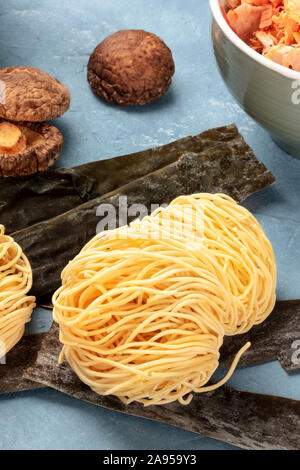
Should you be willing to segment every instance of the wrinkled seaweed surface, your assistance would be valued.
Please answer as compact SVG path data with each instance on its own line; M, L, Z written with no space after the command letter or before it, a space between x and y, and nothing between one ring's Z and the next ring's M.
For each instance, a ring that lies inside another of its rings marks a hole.
M43 173L20 178L13 178L1 179L0 190L0 221L6 228L6 233L15 232L34 224L66 212L83 203L112 191L134 180L159 169L175 161L185 152L200 152L214 147L218 145L222 145L235 147L238 141L241 146L241 151L245 151L246 147L235 125L231 125L209 130L192 137L186 137L166 145L115 158L87 163L73 168L65 168L50 170Z
M80 381L66 362L59 366L57 361L61 348L59 341L58 326L54 323L50 332L25 336L7 356L7 364L0 364L0 394L48 386L79 399L117 411L163 422L235 445L245 449L300 449L300 401L239 391L226 387L204 394L196 394L191 404L185 407L177 403L161 406L144 407L136 403L126 406L115 397L103 397L96 394ZM278 301L270 317L262 324L255 327L249 334L227 338L221 352L221 365L228 366L232 361L238 349L248 340L252 341L252 346L240 361L240 365L249 365L278 358L283 366L289 370L300 366L292 362L294 350L292 346L295 341L299 341L299 324L300 300L293 301ZM281 428L284 432L278 433Z
M154 172L140 178L110 193L86 202L63 214L17 232L12 235L28 257L33 271L33 286L32 293L38 297L51 293L60 285L60 274L65 265L69 262L96 233L97 224L102 220L96 214L97 209L100 205L109 204L115 208L118 222L120 196L126 196L128 206L135 204L143 204L150 213L151 204L159 204L168 203L177 196L200 192L225 193L241 202L249 195L266 187L273 183L275 179L271 172L258 160L239 134L229 142L218 145L198 153L184 153L174 162ZM129 222L138 215L134 215L127 220Z
M225 337L224 343L221 350L221 365L227 367L231 364L233 358L236 353L247 341L251 341L251 347L244 354L239 362L239 366L247 366L276 359L280 361L282 367L289 371L300 369L300 300L277 301L275 308L272 313L265 322L254 327L248 334L231 337Z
M39 334L24 336L16 346L7 354L5 363L0 363L0 394L19 391L28 390L41 387L42 385L24 378L23 375L25 369L34 364L38 352L41 346L42 339L46 336L43 333Z
M230 195L240 202L252 193L268 186L276 179L255 157L234 126L225 128L208 131L199 136L186 138L166 146L115 159L92 163L71 169L53 170L41 175L23 180L24 186L15 183L15 192L6 192L3 185L0 190L0 197L3 203L0 208L0 222L6 224L29 258L33 268L34 278L33 293L38 296L47 295L58 287L60 280L60 271L95 234L99 219L96 215L96 208L103 203L111 203L118 213L120 196L127 196L129 205L142 202L150 211L150 204L167 203L179 195L200 192L223 192ZM100 397L81 382L66 363L58 367L57 360L61 347L58 340L58 329L55 325L45 336L35 364L34 360L43 335L30 335L36 339L32 346L28 343L22 351L17 349L27 342L34 340L26 336L13 351L17 358L27 354L26 364L29 368L23 377L19 362L3 365L0 393L26 389L46 385L83 400L118 411L164 422L247 449L299 449L300 433L300 402L283 398L260 395L239 391L224 387L214 392L196 395L190 405L185 407L176 403L145 408L138 404L124 405L116 397ZM275 347L267 355L262 351L247 361L259 362L259 354L266 360L283 355L283 342L280 355ZM20 211L17 225L9 215L10 209L13 205ZM237 350L228 351L224 345L224 364ZM260 342L255 336L251 342L260 348ZM6 380L6 375L15 375L15 382ZM24 205L18 203L23 194ZM284 430L279 437L278 429ZM289 323L292 329L295 323Z
M221 349L220 365L224 367L229 367L240 348L247 342L251 342L251 347L245 351L239 361L239 367L255 365L278 359L285 370L289 372L300 369L300 299L293 300L277 301L272 314L261 324L254 327L247 334L232 336L225 336L223 345ZM44 298L40 305L52 310L51 295Z
M58 326L54 324L44 340L35 364L25 372L25 378L53 388L71 396L90 403L113 410L169 424L246 449L271 450L300 450L300 401L240 391L225 386L215 391L202 394L195 394L190 405L185 406L175 403L164 405L145 407L138 403L127 405L123 404L117 397L98 395L81 382L66 362L59 366L57 360L61 347L58 338Z
M300 337L300 299L290 301L278 301L273 312L265 322L255 327L247 334L230 337L226 337L221 351L220 364L224 367L230 366L237 352L247 341L251 341L251 348L246 351L239 362L239 366L248 366L278 359L283 367L288 371L300 369L299 341ZM45 338L44 349L48 347L48 341L57 355L60 347L57 328L48 339L47 333L25 336L8 355L6 364L0 364L0 393L5 393L36 388L36 384L22 377L24 370L33 365L43 339Z

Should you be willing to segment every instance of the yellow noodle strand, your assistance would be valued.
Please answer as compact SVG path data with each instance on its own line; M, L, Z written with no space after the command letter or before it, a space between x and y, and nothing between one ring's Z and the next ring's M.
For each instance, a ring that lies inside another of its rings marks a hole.
M225 383L233 373L241 356L250 345L246 344L237 354L226 376L218 384L206 385L219 365L219 352L224 336L244 333L263 320L271 313L275 302L276 268L273 250L260 225L250 213L226 195L199 194L177 198L166 208L158 208L154 213L140 221L135 221L129 226L102 233L93 238L65 268L62 274L62 286L53 296L54 318L60 325L60 340L64 346L59 361L65 357L80 379L101 395L116 395L126 404L137 401L147 405L170 403L176 400L183 404L189 404L193 394L214 390Z
M25 324L30 321L32 311L35 306L35 297L27 295L32 286L32 271L29 263L18 244L10 237L5 235L4 225L0 225L0 339L1 343L0 352L0 358L6 354L20 339L23 336Z

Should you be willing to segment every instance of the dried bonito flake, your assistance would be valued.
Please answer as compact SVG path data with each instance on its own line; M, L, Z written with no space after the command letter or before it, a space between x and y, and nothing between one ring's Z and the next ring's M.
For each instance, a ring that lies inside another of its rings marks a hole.
M229 24L239 37L255 50L275 62L296 71L300 71L300 0L226 0L224 14Z

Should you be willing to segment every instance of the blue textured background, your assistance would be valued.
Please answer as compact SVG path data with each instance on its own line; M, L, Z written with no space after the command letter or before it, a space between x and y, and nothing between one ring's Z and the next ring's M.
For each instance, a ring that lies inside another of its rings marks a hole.
M232 99L219 77L213 56L210 37L210 15L207 0L97 0L51 0L11 0L0 5L0 66L34 66L52 74L69 86L72 96L70 112L54 122L65 136L65 147L58 165L68 166L103 158L115 156L166 143L189 134L196 134L205 129L235 122L260 159L265 162L278 179L276 185L248 199L246 204L261 221L274 246L279 271L278 294L279 299L296 298L300 296L300 249L299 245L300 163L277 148L266 132L244 113ZM86 404L49 389L0 396L0 449L232 449L231 446L165 425L123 415ZM107 105L98 99L90 90L86 80L86 66L90 53L103 38L118 29L147 29L161 36L173 51L176 69L173 85L164 98L157 102L141 108L124 109ZM276 362L259 366L237 370L230 382L235 387L255 392L269 393L300 399L300 374L289 376ZM35 312L28 331L46 331L51 324L50 312L40 310Z

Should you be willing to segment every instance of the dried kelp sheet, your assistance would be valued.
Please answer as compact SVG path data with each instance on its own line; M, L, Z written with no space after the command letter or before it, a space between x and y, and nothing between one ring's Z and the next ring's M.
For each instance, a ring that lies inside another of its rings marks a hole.
M109 212L106 218L109 227L117 221L117 225L123 225L137 217L139 213L134 214L126 220L119 220L120 214L120 207L124 207L125 197L127 202L126 208L137 204L145 206L150 214L152 205L158 205L169 202L177 196L200 192L225 193L241 202L249 195L266 187L273 183L275 179L271 172L260 162L256 158L251 149L240 139L233 144L217 146L199 153L185 153L180 156L177 161L163 168L136 180L108 194L85 203L61 215L14 233L13 238L18 242L29 259L33 272L33 286L32 293L38 297L43 296L55 290L60 285L60 273L65 266L96 233L97 225L101 220L97 213L97 207L115 207L115 213Z
M294 371L300 369L300 299L293 300L277 301L273 311L269 317L261 324L253 327L251 331L246 334L233 336L225 336L223 345L221 349L220 365L225 368L229 368L236 354L243 345L247 342L251 342L251 347L244 353L239 361L238 367L249 366L264 363L269 361L278 360L283 368L287 371ZM48 309L52 309L51 296L44 298L41 305Z
M231 337L226 337L221 350L221 365L227 367L231 364L233 358L236 353L247 341L251 341L251 347L244 354L239 362L239 366L247 366L272 360L278 359L283 367L288 371L300 369L300 300L284 301L277 302L274 310L267 320L261 324L253 328L248 334Z
M16 346L7 354L5 360L3 357L0 364L0 394L33 389L43 387L43 385L33 381L31 381L23 377L24 370L34 364L38 352L41 346L42 340L44 337L44 333L39 334L35 334L24 336Z
M66 362L59 366L57 360L61 347L58 340L58 326L54 324L44 340L35 364L25 372L25 377L87 402L116 411L169 424L246 449L271 450L300 450L300 401L239 391L225 386L213 392L195 395L190 405L186 406L175 403L165 405L144 407L136 402L125 406L117 397L97 395L78 379Z
M221 352L220 364L224 367L229 367L238 351L247 341L251 341L251 348L246 351L239 362L239 366L248 366L278 359L283 367L288 371L300 369L300 300L277 301L273 312L265 322L253 328L249 334L226 337ZM47 348L48 340L46 333L25 336L8 354L6 364L0 364L0 393L5 393L31 389L39 386L35 383L23 378L24 370L33 365L44 336L46 340L42 348ZM50 337L51 347L57 355L60 348L57 327L53 325Z
M19 178L0 179L0 222L6 226L6 233L15 232L34 224L61 214L83 203L112 191L134 180L174 162L185 152L194 152L198 153L216 146L221 146L244 155L249 153L249 158L253 157L252 153L234 124L227 126L209 130L192 137L186 137L166 145L119 157L89 163L72 168L52 169L43 173ZM253 177L257 176L254 172Z

